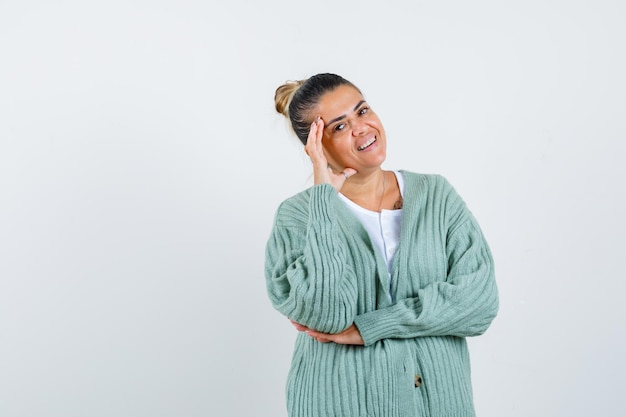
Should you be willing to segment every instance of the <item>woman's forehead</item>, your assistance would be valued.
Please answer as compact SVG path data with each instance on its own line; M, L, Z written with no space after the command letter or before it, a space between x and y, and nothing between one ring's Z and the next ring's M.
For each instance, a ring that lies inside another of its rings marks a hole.
M351 86L343 85L327 93L322 96L318 104L317 108L319 112L328 113L336 113L338 112L343 114L352 111L356 111L360 103L364 101L362 94L358 90Z

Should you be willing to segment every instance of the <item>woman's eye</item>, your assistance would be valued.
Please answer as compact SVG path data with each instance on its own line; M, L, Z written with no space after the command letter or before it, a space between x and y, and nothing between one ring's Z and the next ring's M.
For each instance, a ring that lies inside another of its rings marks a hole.
M363 108L359 110L359 115L363 115L367 113L369 111L369 107L363 107Z
M334 132L338 132L344 129L345 128L345 124L341 123L339 124L337 124L333 129Z

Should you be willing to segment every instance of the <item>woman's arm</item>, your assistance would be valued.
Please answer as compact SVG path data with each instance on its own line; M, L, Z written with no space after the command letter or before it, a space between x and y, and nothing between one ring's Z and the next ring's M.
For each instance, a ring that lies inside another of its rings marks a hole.
M409 338L429 336L445 336L449 335L462 337L480 335L487 329L498 311L498 297L493 272L493 265L490 252L479 231L475 230L466 234L460 232L452 243L451 258L452 265L448 281L434 283L418 291L418 297L404 299L389 307L376 310L356 316L354 324L343 331L333 334L316 331L294 323L297 329L324 343L330 342L355 345L369 345L386 338Z
M418 290L416 296L399 300L393 305L356 316L354 325L341 332L329 334L306 328L298 328L320 341L347 344L364 344L368 345L385 338L409 338L425 336L474 336L483 333L496 315L498 308L498 297L494 274L493 260L488 246L476 221L462 200L446 180L441 177L435 177L437 191L431 197L441 203L441 212L435 213L437 218L441 214L445 220L445 255L448 268L445 276L433 279L433 283Z
M356 312L357 289L353 269L347 264L345 250L338 235L339 228L335 215L336 191L330 184L321 184L310 188L308 207L295 204L284 204L279 208L271 235L267 245L265 271L268 294L273 306L290 319L307 327L330 333L337 333L346 329L353 323Z
M359 315L355 319L355 324L360 332L365 344L368 345L385 338L410 338L424 336L473 336L481 334L486 330L496 315L498 308L498 298L491 252L477 223L462 203L459 208L464 211L454 217L460 221L451 228L447 236L446 251L448 262L448 272L445 280L433 283L418 290L416 297L404 299L391 306Z

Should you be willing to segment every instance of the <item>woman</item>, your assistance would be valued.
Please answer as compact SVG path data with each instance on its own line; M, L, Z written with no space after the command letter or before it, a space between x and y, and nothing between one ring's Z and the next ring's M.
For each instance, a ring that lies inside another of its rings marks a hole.
M386 134L379 119L353 84L335 74L318 74L304 81L288 83L276 89L276 110L288 117L313 164L314 186L284 201L279 207L267 246L265 272L269 297L274 307L291 320L299 331L287 385L288 412L291 417L434 416L474 417L468 350L465 337L482 334L496 315L498 302L491 254L478 225L460 198L443 177L402 171L384 171L381 167L386 155Z

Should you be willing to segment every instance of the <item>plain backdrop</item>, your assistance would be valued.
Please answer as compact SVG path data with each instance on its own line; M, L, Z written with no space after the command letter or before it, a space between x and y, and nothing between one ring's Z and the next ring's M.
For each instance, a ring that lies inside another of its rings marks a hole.
M271 306L266 296L263 268L265 243L279 202L312 184L309 161L285 121L273 108L274 89L284 82L327 71L341 74L360 87L386 127L389 146L385 168L442 174L455 186L481 224L495 256L501 311L486 335L470 340L476 407L479 417L622 416L624 376L626 207L624 156L626 133L626 4L621 0L429 1L286 1L113 0L105 1L0 1L0 417L286 416L284 388L296 331Z

